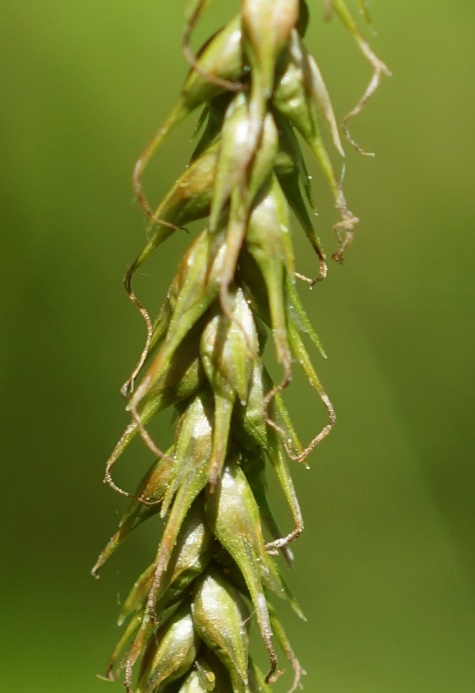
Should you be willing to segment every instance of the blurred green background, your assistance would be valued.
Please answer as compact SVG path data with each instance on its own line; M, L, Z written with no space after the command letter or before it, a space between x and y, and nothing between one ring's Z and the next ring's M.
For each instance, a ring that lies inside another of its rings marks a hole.
M312 455L310 470L294 469L307 529L295 546L296 564L288 579L310 620L304 625L283 610L289 632L308 674L304 690L325 693L470 693L475 690L475 579L473 307L474 214L473 195L474 50L475 4L466 0L373 1L371 7L378 33L371 43L394 72L352 127L359 142L378 153L373 161L347 150L346 192L353 211L362 219L343 268L332 264L328 280L311 293L303 286L306 304L329 355L327 363L315 356L323 381L337 409L338 423L333 435ZM123 690L98 680L120 631L114 626L120 600L151 555L155 528L138 534L105 569L99 583L90 578L89 569L114 528L125 503L102 483L104 462L126 422L119 391L143 344L145 328L122 290L121 277L143 242L145 222L131 192L131 169L139 151L172 104L186 70L180 51L182 3L169 0L2 1L0 28L1 253L3 258L1 299L2 553L1 586L2 689L54 693ZM312 0L313 24L307 39L330 86L340 118L354 103L369 78L370 70L338 22L323 23L321 4ZM180 129L153 166L146 182L156 201L185 164L190 148L191 124ZM153 310L157 308L186 239L173 239L144 270L137 286ZM309 440L323 420L320 404L300 377L288 396L304 440ZM329 195L315 171L320 233L330 254L335 247L330 227L336 218ZM139 445L117 471L119 481L132 485L149 459ZM197 33L202 37L232 12L237 2L217 1ZM315 263L299 230L296 237L299 270L313 275Z

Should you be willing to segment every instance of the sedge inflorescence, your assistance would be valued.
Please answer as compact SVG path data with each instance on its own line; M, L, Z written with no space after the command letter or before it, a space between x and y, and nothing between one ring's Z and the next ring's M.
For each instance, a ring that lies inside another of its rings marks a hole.
M323 350L298 297L291 236L291 211L302 227L318 258L318 275L311 284L327 275L326 257L313 225L313 198L300 141L304 140L320 165L338 210L336 260L340 260L352 239L355 222L321 135L320 124L325 123L338 154L343 154L337 123L320 68L303 41L309 13L305 0L241 0L239 12L194 55L189 45L190 32L208 2L196 0L188 5L183 51L192 66L176 105L136 163L133 180L137 196L149 218L148 241L125 276L126 289L147 323L147 340L141 358L122 390L132 419L107 463L105 481L122 494L112 478L112 466L135 437L140 436L155 457L118 527L93 568L94 575L134 528L158 514L163 519L163 532L152 564L140 575L122 607L120 622L128 622L109 664L107 677L114 680L124 672L125 688L136 693L267 692L280 673L278 658L284 655L293 670L290 692L301 686L302 671L272 602L275 596L287 600L300 618L304 616L284 581L276 559L279 552L289 565L293 559L289 544L304 528L287 460L304 461L315 446L330 432L336 417L312 363L301 333ZM142 187L142 172L170 130L199 108L202 133L187 168L154 211ZM132 290L132 275L167 238L193 221L208 220L185 251L158 315L153 321ZM327 410L327 424L305 448L300 444L283 401L283 390L291 382L293 362L299 364ZM339 16L374 69L369 86L350 116L359 112L388 69L374 56L342 0L328 0L325 7ZM293 519L293 528L283 534L273 515L265 481L269 471L276 477ZM167 407L178 413L173 445L164 451L149 432L148 423ZM259 632L268 655L269 666L263 671L249 652L250 630ZM271 341L282 376L274 382L265 366L265 345Z

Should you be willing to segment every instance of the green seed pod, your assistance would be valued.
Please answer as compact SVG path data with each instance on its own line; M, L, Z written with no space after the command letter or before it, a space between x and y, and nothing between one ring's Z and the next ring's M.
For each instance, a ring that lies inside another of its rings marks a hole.
M237 438L251 453L243 459L242 463L260 509L263 520L274 538L271 547L282 549L303 531L303 520L291 476L283 455L282 442L275 429L267 425L263 412L265 396L273 388L270 378L259 365L255 365L253 373L251 390L247 406L237 411L235 434ZM295 528L285 537L279 532L268 504L264 486L262 466L263 462L262 453L266 455L273 468L293 518ZM283 435L285 441L289 441L300 451L300 444L291 425L287 423L287 416L279 397L270 402L270 415ZM286 551L286 558L290 562L291 558Z
M228 296L231 309L229 316L222 313L220 306L216 307L213 316L202 333L200 348L201 359L215 398L213 437L213 451L211 456L210 483L214 484L224 462L230 430L230 424L236 398L243 404L247 401L252 367L252 360L258 352L258 340L256 327L251 312L241 289L237 288Z
M229 317L223 314L218 305L215 310L211 319L203 331L200 344L200 354L206 374L214 392L229 398L237 396L240 402L244 405L248 397L252 364L252 359L258 354L258 340L256 328L251 311L241 288L236 288L230 295L230 302L232 306L232 312Z
M246 623L249 618L249 611L245 600L235 588L217 570L213 570L202 578L195 591L192 603L192 611L195 628L203 641L214 651L229 670L234 693L245 693L247 684L248 648L248 637Z
M147 243L128 271L127 278L129 282L132 276L154 251L162 243L179 228L183 227L189 223L206 217L209 213L220 143L216 138L187 168L155 211L147 231L152 233Z
M243 406L236 407L233 421L235 425L234 432L240 443L247 450L254 452L261 450L272 457L275 452L275 441L271 434L272 432L267 423L264 406L265 395L273 388L269 375L265 374L262 363L256 361L253 365L249 395L247 403Z
M202 390L196 398L188 405L180 419L177 430L174 451L174 463L172 472L169 477L167 490L162 501L161 516L165 516L172 502L176 492L183 482L187 475L191 474L198 461L210 459L212 447L212 428L210 424L212 413L212 400L207 390Z
M242 42L241 19L240 15L236 15L228 24L217 32L203 47L199 53L196 68L191 69L186 80L178 101L180 105L180 114L183 118L204 103L224 91L224 87L218 82L222 80L230 82L236 82L244 77L244 63L242 49Z
M166 297L152 326L147 347L144 351L141 358L132 375L122 389L124 392L133 391L133 381L140 371L145 363L149 361L157 349L163 342L167 333L180 292L183 287L183 274L179 271L172 281L168 289ZM201 329L198 320L197 324L188 332L188 336L183 339L183 346L181 344L177 349L183 348L186 354L187 349L184 345L188 344L191 348L192 353L196 356L197 352L196 347L197 339L196 335L199 334ZM158 388L164 377L163 371L158 376ZM178 357L172 360L178 360Z
M231 193L236 190L236 186L242 186L244 180L248 177L252 180L249 186L249 205L263 183L272 171L277 150L278 140L276 127L272 116L268 113L263 123L263 137L258 149L253 148L249 139L250 118L248 96L244 93L236 94L227 109L223 124L222 135L222 141L216 174L210 218L210 231L214 230L225 206L231 198ZM252 174L250 167L250 162L254 155L256 159L252 167Z
M226 249L222 233L213 234L203 231L192 244L183 258L176 278L173 283L177 294L175 304L166 335L160 347L149 368L131 399L129 407L132 411L138 407L140 403L152 388L162 372L170 367L171 360L179 345L211 304L217 297L219 290L219 280L222 270Z
M340 224L350 235L356 220L348 209L340 184L321 136L317 114L317 105L315 101L315 95L318 89L322 90L323 79L318 80L316 76L318 72L316 65L311 66L299 38L295 32L292 36L289 48L287 67L274 92L272 101L273 105L301 134L316 157L333 193L336 205L340 212L343 220ZM328 107L326 108L328 118ZM336 143L338 149L338 139Z
M184 592L197 576L205 570L210 560L213 537L204 519L204 510L201 503L195 501L184 522L171 558L169 572L169 587L164 596L164 603L168 603L176 599L177 595Z
M243 59L241 45L241 20L239 15L232 20L207 43L199 54L196 67L191 70L174 108L164 123L151 140L137 161L134 172L134 185L137 196L151 217L152 213L143 194L141 184L141 175L148 162L162 142L174 127L197 108L224 90L218 80L237 81L243 76Z
M314 65L313 74L309 62L309 56L297 34L293 34L289 46L285 68L272 96L272 103L279 113L299 131L316 156L332 186L336 177L330 162L322 140L318 121L317 106L315 94L320 92L320 97L324 105L322 109L334 129L336 120L330 104L325 103L327 96L323 95L324 87L323 79L315 76L320 74L318 68ZM335 145L341 154L343 153L337 129Z
M204 381L204 372L197 351L195 329L192 329L180 345L171 361L169 369L161 371L143 401L141 411L136 413L136 419L129 424L118 442L107 462L106 469L105 481L117 490L119 490L111 479L111 469L131 442L156 414L173 404L177 405L181 402L195 395ZM135 376L134 373L123 388L128 389L133 382Z
M263 365L259 362L254 362L251 379L251 385L248 399L244 406L237 407L234 418L235 424L235 433L238 438L240 443L248 450L257 451L261 449L265 452L269 451L270 443L268 436L269 430L266 421L264 407L264 397L266 393L263 390L263 375L262 377Z
M157 611L161 612L181 596L192 582L198 576L206 569L211 557L212 534L204 522L204 516L201 504L195 502L185 518L172 552L168 566L156 596L157 602ZM124 603L119 620L119 625L135 611L145 609L150 591L152 587L155 570L154 562L142 574L136 582Z
M198 353L198 342L201 325L195 325L182 340L169 362L169 368L161 371L142 402L144 410L150 402L160 402L160 411L171 405L178 405L183 401L195 395L205 380L205 375Z
M228 460L217 482L215 492L206 494L206 515L211 528L221 545L229 552L241 571L253 602L260 631L271 662L271 675L277 666L277 659L271 641L272 633L266 599L262 583L262 575L266 570L267 557L261 527L258 507L243 471L234 461Z
M245 236L245 249L253 257L261 272L266 285L271 316L271 322L277 357L283 367L286 380L290 377L291 364L290 353L287 338L287 322L285 300L285 275L294 273L293 258L290 237L290 224L287 204L283 193L274 175L269 187L251 214Z
M259 510L253 494L245 475L241 468L235 461L228 459L219 482L219 493L207 493L206 500L206 516L219 541L240 567L242 563L247 565L249 550L254 557L262 559L265 555L265 548L259 514Z
M156 556L154 577L148 600L148 607L151 613L155 610L155 603L176 542L183 523L194 501L203 489L208 481L209 465L209 456L202 450L195 458L191 455L181 458L179 462L181 481L172 500L172 504L168 512L167 520ZM210 421L210 414L207 410L210 394L203 393L197 398L199 406L194 409L194 417L195 433L202 432L202 442L208 437L209 441L205 447L211 448L211 439L212 431Z
M278 130L272 113L267 113L264 119L263 124L262 136L259 145L252 162L252 167L249 174L248 191L245 196L246 203L252 206L256 197L265 185L272 174L278 152Z
M167 624L157 632L156 636L150 640L153 646L150 661L140 674L138 684L136 689L137 693L150 693L166 683L170 683L180 678L190 669L196 657L199 645L199 640L193 624L193 620L189 606L185 606L177 611Z
M216 195L213 199L209 228L213 228L214 218L223 207L230 194L230 208L226 236L227 245L220 282L220 301L225 313L229 313L228 298L228 291L234 277L246 230L248 219L254 200L272 173L277 153L278 141L277 130L272 114L267 114L262 120L262 136L259 142L254 145L249 134L251 123L245 94L235 97L237 111L232 113L233 127L229 132L228 146L225 147L225 136L218 166L216 189Z
M135 381L143 367L164 340L168 329L182 284L181 274L176 275L170 285L165 299L155 320L152 325L148 314L138 301L130 288L131 268L125 279L125 286L131 300L137 305L147 324L147 341L139 360L128 379L121 388L121 392L125 398L134 391ZM163 369L158 376L156 386L158 395L165 384L172 385L172 390L178 392L181 388L179 373L172 373L174 368L181 369L181 358L177 357L170 363L170 370ZM189 332L189 339L184 339L185 344L182 345L182 351L183 363L189 364L189 357L194 357L197 353L195 348L196 340L192 338L191 333L199 327L195 325ZM152 400L157 403L157 396ZM189 378L185 378L187 383Z
M252 590L256 590L258 582L275 593L282 599L287 599L298 616L306 620L298 604L291 594L278 569L267 553L264 543L260 521L260 512L252 489L241 467L230 461L226 466L217 492L220 496L216 515L216 507L208 501L213 494L208 494L207 516L216 517L215 523L212 527L219 541L234 559L242 573L254 604L256 607ZM257 568L257 575L250 576L251 567Z
M276 64L278 57L288 42L299 15L299 0L243 0L242 7L243 46L251 68L251 94L249 111L250 115L249 141L252 147L256 147L259 138L268 100L272 94Z
M246 53L249 59L253 78L261 79L264 90L263 98L269 98L272 90L274 72L277 58L289 40L292 31L299 17L299 0L243 0L241 9L242 15L243 37Z
M173 461L168 457L162 460L157 460L151 467L138 487L136 496L132 501L128 509L120 521L119 528L106 545L92 570L94 576L98 577L98 571L106 561L131 532L143 522L158 512L172 475Z

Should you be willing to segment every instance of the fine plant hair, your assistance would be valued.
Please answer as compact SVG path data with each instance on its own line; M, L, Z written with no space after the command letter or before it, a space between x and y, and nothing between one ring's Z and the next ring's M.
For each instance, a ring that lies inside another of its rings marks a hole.
M327 276L327 256L314 224L315 203L302 147L315 156L336 208L334 260L341 262L353 239L358 219L349 208L335 161L345 156L340 131L359 153L370 156L351 136L350 119L360 113L389 70L371 50L345 0L323 0L323 7L311 7L312 13L338 17L369 64L371 73L367 89L339 126L320 68L304 41L310 10L305 0L240 0L238 13L215 32L197 53L191 48L193 31L211 0L187 0L182 50L190 69L173 109L138 158L133 174L134 192L148 219L146 243L126 273L124 283L128 295L146 321L146 344L122 391L131 420L107 462L104 482L129 499L129 506L93 568L94 576L133 530L149 519L161 517L163 529L152 563L141 572L122 607L119 623L126 626L107 667L106 679L122 679L128 693L258 693L271 690L287 661L289 693L303 687L303 669L290 643L273 601L285 599L299 618L305 618L283 577L279 561L290 566L294 557L289 545L303 531L303 522L288 463L305 463L312 450L332 431L336 414L315 369L306 341L325 358L321 343L302 305L297 288L298 280L313 287ZM198 114L198 139L185 170L158 205L142 184L143 173L164 140L185 118ZM135 272L177 230L188 242L158 314L153 318L132 289ZM301 368L321 403L327 422L306 445L300 442L284 403L285 389L291 384L294 367ZM113 479L114 465L134 439L140 437L154 459L134 494L120 487ZM316 256L315 277L308 278L296 270L292 244L294 218L301 227ZM172 444L166 449L150 432L149 423L167 408L175 412L176 426ZM294 523L282 532L274 516L267 486L268 475L275 477ZM260 636L269 662L263 667L252 652L251 642ZM269 351L273 351L281 374L273 381L268 369ZM371 24L365 0L355 0L363 23ZM202 229L185 236L181 231L198 220ZM335 152L329 153L320 129L324 128Z

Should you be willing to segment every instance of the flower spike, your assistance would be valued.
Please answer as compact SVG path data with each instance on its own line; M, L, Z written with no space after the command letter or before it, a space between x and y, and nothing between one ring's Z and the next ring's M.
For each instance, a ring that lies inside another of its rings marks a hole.
M125 289L146 323L146 340L139 359L122 389L130 419L107 462L104 481L116 492L129 497L129 506L92 569L95 576L128 537L149 519L160 525L158 543L122 605L118 623L125 628L105 671L108 681L123 677L126 693L270 693L277 678L287 675L287 693L302 689L304 671L287 636L274 602L285 599L299 618L305 618L279 567L280 555L288 568L294 565L294 545L305 527L288 460L308 464L309 454L330 434L337 417L304 341L308 339L324 359L326 355L299 296L296 278L304 279L312 288L328 271L324 243L326 230L318 227L316 196L301 148L302 139L316 159L339 214L335 227L338 245L333 257L340 262L353 239L357 219L349 209L333 158L344 157L341 132L364 154L348 132L347 121L360 112L388 70L370 49L343 0L323 0L328 17L334 11L374 70L363 97L344 119L341 130L320 67L303 40L311 14L306 0L239 0L237 13L195 53L191 46L192 33L212 0L186 0L183 53L191 68L175 105L140 156L133 172L134 191L148 218L146 241L125 275ZM142 186L142 174L164 140L183 120L198 110L197 140L187 166L158 205L152 205ZM132 289L135 272L172 235L194 222L202 225L192 234L178 234L186 246L158 313L153 316ZM296 365L318 395L327 419L307 446L302 446L284 402ZM137 438L143 441L154 459L134 494L121 489L111 477L116 464ZM316 279L306 278L297 270L293 247L294 226L301 227L317 257ZM173 412L174 437L171 444L161 442L163 411ZM262 671L253 654L254 637L261 639L268 656L268 672ZM365 0L356 0L366 22L370 22ZM276 521L278 503L286 509L288 519ZM271 478L280 498L274 500L267 483ZM287 659L287 674L278 666ZM270 377L275 365L279 377Z

